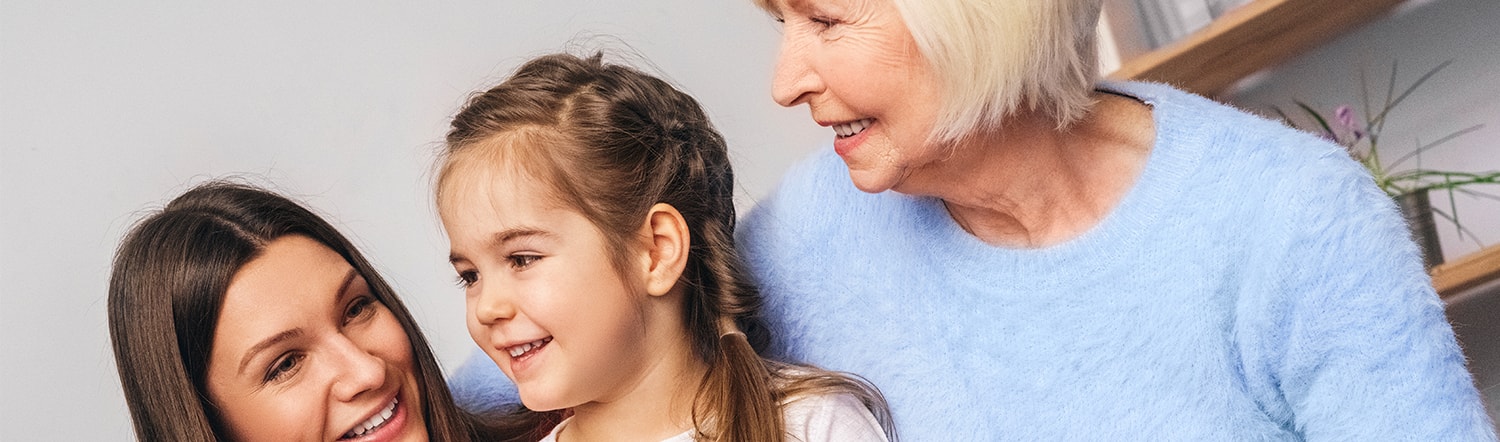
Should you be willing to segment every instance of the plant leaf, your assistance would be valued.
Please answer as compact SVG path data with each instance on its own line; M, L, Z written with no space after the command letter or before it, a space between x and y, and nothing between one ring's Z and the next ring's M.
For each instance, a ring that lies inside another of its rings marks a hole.
M1386 168L1393 168L1407 160L1429 150L1463 135L1476 131L1484 127L1482 123L1455 132L1448 135L1433 142L1422 145L1411 152L1388 164Z
M1301 101L1294 101L1294 103L1302 109L1317 122L1319 126L1330 140L1337 141L1336 135L1326 119L1309 105Z
M1459 233L1460 239L1462 239L1467 235L1468 239L1473 241L1483 249L1484 245L1472 231L1458 224L1456 217L1448 214L1439 209L1434 208L1433 212L1438 215L1451 222L1456 226Z

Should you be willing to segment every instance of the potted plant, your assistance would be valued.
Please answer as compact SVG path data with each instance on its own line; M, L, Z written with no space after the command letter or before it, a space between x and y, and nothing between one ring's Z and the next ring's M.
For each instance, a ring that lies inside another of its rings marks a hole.
M1430 78L1449 65L1449 60L1428 71L1400 92L1396 93L1396 64L1392 64L1391 73L1383 99L1372 102L1368 83L1361 77L1364 100L1362 121L1354 115L1354 110L1348 105L1337 106L1329 118L1306 103L1295 101L1298 107L1315 124L1304 128L1344 146L1350 155L1368 170L1379 187L1395 199L1412 231L1413 238L1423 249L1424 261L1428 268L1441 263L1443 258L1434 223L1434 214L1454 223L1462 239L1466 235L1477 242L1477 238L1459 221L1454 195L1460 193L1500 201L1500 197L1475 190L1474 186L1500 183L1500 171L1472 172L1427 169L1421 166L1421 154L1484 126L1474 125L1427 143L1418 142L1414 150L1393 160L1382 158L1379 144L1382 130L1392 110ZM1430 195L1434 190L1446 193L1447 211L1432 206ZM1275 109L1281 118L1293 126L1298 126L1285 112Z

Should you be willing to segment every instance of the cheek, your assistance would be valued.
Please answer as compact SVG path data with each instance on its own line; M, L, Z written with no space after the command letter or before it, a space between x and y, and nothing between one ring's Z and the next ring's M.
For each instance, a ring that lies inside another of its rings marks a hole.
M489 328L481 324L476 320L471 317L466 322L470 338L485 354L489 355L496 364L500 364L501 360L501 351L496 349L492 337L491 339L492 332Z
M634 292L616 280L593 284L581 290L587 296L570 306L558 305L555 311L560 314L567 311L572 317L570 322L587 325L582 331L591 335L597 340L596 345L602 345L606 348L623 348L632 346L633 342L644 341L644 320L641 303L646 295L641 291Z
M414 366L410 340L400 323L389 310L382 309L381 314L371 325L370 331L363 345L369 353L379 357L391 366L411 373Z
M477 309L478 296L468 295L465 301L465 314L464 319L466 327L469 332L472 339L477 343L483 345L489 341L485 334L485 326L479 322L476 311Z
M316 440L319 436L315 430L324 427L319 417L324 416L324 410L317 407L322 401L306 389L294 388L276 391L271 387L254 395L217 401L221 417L227 425L233 440L246 441ZM296 434L300 431L307 434Z

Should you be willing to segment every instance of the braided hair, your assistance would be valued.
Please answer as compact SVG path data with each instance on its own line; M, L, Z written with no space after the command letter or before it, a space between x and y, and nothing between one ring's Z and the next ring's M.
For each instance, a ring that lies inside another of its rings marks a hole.
M693 417L700 439L730 441L780 441L785 439L781 408L790 393L829 390L852 393L866 402L883 422L890 422L884 402L871 385L850 376L769 361L759 356L771 339L760 313L762 299L735 250L734 181L726 144L697 101L662 80L624 65L605 63L599 53L586 58L565 54L546 55L527 62L503 83L471 98L453 120L438 180L438 202L450 191L456 171L469 167L495 167L495 157L505 157L553 190L551 197L582 214L603 232L617 271L624 268L630 239L653 205L665 202L680 211L690 234L688 262L678 283L684 290L683 317L695 355L707 365L709 371L698 387Z

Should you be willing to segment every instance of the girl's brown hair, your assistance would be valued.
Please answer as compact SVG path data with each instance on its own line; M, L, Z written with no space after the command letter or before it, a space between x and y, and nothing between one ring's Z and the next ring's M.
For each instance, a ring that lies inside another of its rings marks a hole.
M454 175L471 168L518 166L553 189L551 196L580 212L604 233L619 270L634 233L653 204L668 203L681 213L690 231L688 262L679 283L685 290L683 316L696 355L710 367L698 390L694 418L700 439L726 441L780 441L785 439L782 409L786 402L810 394L841 393L860 398L894 439L888 408L876 388L854 376L769 361L759 355L771 339L760 314L761 298L737 255L733 238L736 213L733 202L734 182L725 142L695 100L659 79L626 66L604 63L600 53L588 58L557 54L532 59L502 84L472 98L454 118L447 139L447 151L438 174L437 201L454 191Z
M276 239L293 233L308 236L340 254L364 277L374 295L396 317L409 339L430 439L440 441L499 440L521 438L538 426L533 423L505 424L468 415L454 405L435 358L413 318L389 286L350 242L327 222L291 200L255 187L225 182L212 182L193 188L135 226L117 250L109 288L109 325L116 363L139 441L211 441L227 439L214 405L207 397L206 375L214 334L225 294L235 273Z

